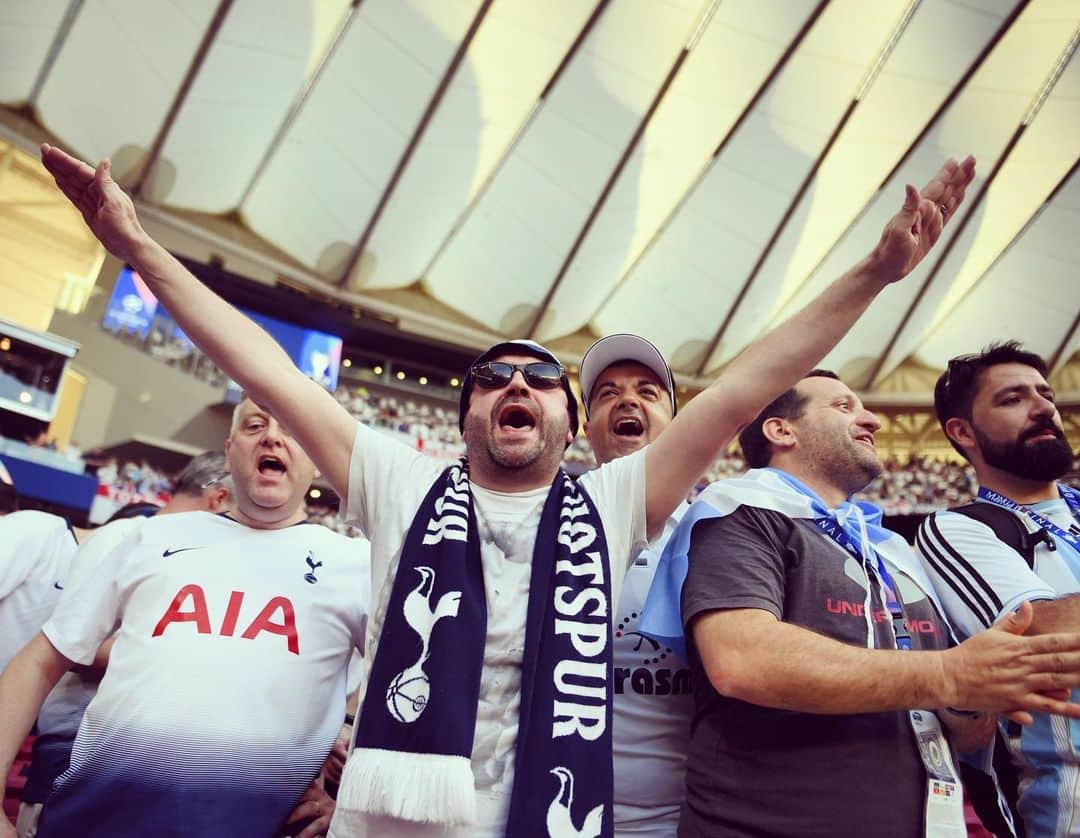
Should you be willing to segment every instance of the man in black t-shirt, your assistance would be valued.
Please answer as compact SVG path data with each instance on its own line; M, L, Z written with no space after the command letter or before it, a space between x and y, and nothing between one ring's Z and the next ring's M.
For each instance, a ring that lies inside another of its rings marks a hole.
M689 572L682 590L682 615L695 688L695 708L680 836L797 836L873 835L880 838L963 835L962 797L949 740L960 750L970 750L990 740L997 711L1028 723L1030 715L1014 711L1051 701L1056 713L1080 711L1036 692L1062 683L1041 680L1040 667L1059 668L1032 657L1021 635L1030 619L1029 606L973 640L954 647L926 575L904 540L880 527L880 511L847 500L882 471L873 443L879 422L834 374L815 371L768 407L739 437L751 470L745 477L712 485L687 515L675 540L689 555Z

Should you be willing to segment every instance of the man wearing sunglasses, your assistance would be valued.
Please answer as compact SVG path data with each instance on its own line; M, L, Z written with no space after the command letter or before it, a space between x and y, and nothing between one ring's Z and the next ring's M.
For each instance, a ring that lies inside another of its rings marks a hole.
M912 271L934 244L974 176L974 160L948 161L921 192L911 186L875 249L808 306L731 362L717 381L685 407L656 441L634 454L613 460L574 484L559 473L560 456L577 431L577 404L563 376L540 364L559 364L550 351L530 342L501 343L477 359L463 383L461 424L468 462L445 468L359 424L323 388L303 376L269 336L200 283L141 228L130 200L111 178L108 160L96 169L46 145L42 161L107 250L133 266L194 342L296 435L370 540L375 610L366 641L374 657L353 753L346 768L331 835L418 836L532 834L611 834L611 626L628 562L662 525L733 435L831 349L882 289Z

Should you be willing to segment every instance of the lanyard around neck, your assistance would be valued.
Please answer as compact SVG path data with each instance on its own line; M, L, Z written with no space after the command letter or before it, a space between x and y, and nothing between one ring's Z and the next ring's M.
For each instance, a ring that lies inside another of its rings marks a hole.
M1038 512L985 487L980 487L978 497L988 502L1015 512L1025 516L1040 528L1046 530L1051 536L1072 547L1075 552L1080 556L1080 537L1064 529ZM1080 521L1080 494L1071 488L1058 484L1058 491L1066 503L1074 520Z

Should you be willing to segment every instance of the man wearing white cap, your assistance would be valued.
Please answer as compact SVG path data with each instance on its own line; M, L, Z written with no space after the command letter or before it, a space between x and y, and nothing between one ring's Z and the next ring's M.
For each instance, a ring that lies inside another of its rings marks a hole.
M663 548L689 505L683 500L670 515L660 536L637 554L629 566L615 615L613 650L614 678L613 725L614 787L614 824L616 835L638 835L665 838L676 834L684 791L686 755L693 702L689 669L666 647L638 632L638 621ZM594 343L582 358L579 379L587 419L583 428L599 465L632 453L654 441L668 427L677 412L674 378L662 354L651 342L634 334L613 334Z

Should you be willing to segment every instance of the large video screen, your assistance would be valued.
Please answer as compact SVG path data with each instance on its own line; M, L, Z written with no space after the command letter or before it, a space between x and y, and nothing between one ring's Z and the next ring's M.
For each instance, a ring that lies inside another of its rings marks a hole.
M126 266L119 274L102 322L103 327L109 331L134 337L152 354L171 360L187 359L197 351L175 321L133 269ZM336 389L342 353L342 338L333 335L295 325L249 310L240 309L274 337L302 372L332 391ZM230 390L236 387L230 381Z

